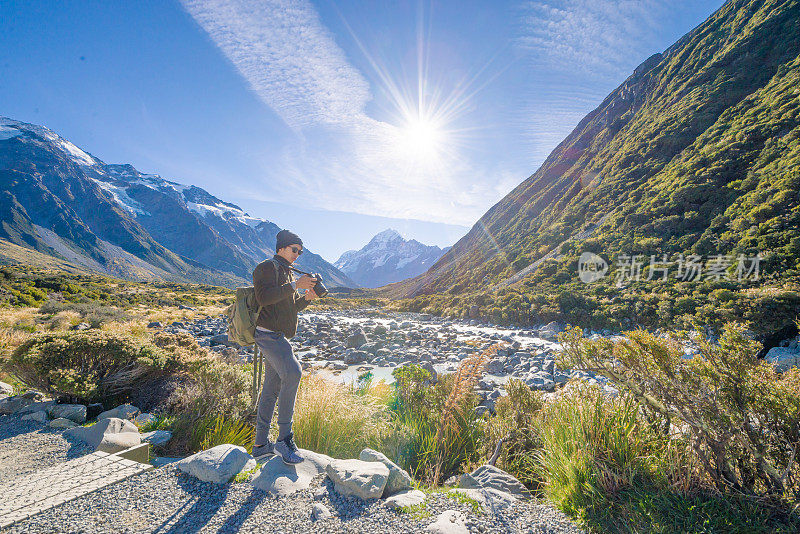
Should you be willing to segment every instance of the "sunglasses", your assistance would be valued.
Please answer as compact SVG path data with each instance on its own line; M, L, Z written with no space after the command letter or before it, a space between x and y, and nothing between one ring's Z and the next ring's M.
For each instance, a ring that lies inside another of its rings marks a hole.
M293 253L300 255L302 254L303 250L304 249L300 248L292 246L293 247L290 247Z

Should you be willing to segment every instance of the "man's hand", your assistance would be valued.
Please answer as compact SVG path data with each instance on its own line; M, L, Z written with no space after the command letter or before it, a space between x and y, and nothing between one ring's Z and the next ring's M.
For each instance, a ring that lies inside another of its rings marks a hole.
M313 289L307 289L305 293L304 298L309 301L314 300L312 299L318 298L318 296L314 291Z
M314 287L317 281L317 278L307 275L302 275L297 281L295 286L299 289L304 289L309 290Z

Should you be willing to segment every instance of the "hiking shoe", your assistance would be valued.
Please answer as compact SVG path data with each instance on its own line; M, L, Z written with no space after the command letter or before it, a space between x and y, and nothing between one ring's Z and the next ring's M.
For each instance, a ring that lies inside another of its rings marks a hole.
M257 458L270 454L274 454L274 444L269 439L265 445L257 446L254 445L252 451L252 457Z
M275 444L274 449L276 453L280 455L285 464L296 464L304 461L304 458L297 453L298 449L293 440L293 433L290 433L287 437L282 440L278 440Z

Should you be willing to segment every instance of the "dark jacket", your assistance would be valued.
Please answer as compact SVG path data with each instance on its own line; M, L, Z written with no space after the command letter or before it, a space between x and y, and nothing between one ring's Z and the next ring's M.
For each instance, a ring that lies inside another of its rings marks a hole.
M283 333L288 339L295 335L297 326L297 313L308 305L309 301L302 296L292 287L291 282L295 279L287 261L276 254L271 258L257 265L253 273L253 282L257 303L264 307L257 319L256 325L275 331Z

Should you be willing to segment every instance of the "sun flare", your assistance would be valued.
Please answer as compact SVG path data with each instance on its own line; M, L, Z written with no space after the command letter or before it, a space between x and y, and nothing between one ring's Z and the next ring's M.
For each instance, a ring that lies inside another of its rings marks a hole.
M438 124L434 121L423 118L415 118L407 122L399 131L399 143L403 151L409 156L419 159L427 159L435 156L442 150L444 139L444 133Z

